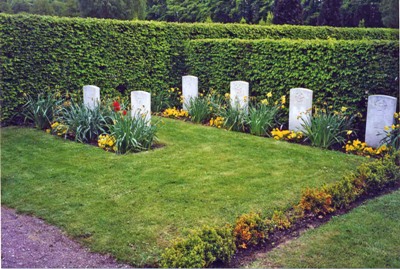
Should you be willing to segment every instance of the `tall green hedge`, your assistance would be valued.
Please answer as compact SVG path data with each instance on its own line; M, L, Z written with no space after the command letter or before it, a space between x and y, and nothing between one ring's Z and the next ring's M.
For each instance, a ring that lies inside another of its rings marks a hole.
M250 95L261 97L271 91L276 95L288 95L291 88L300 87L308 88L314 91L313 96L314 104L322 107L325 101L328 105L334 105L339 108L343 106L347 107L353 112L360 112L365 116L367 107L366 103L368 95L375 94L384 94L399 98L399 45L397 41L357 40L352 41L336 40L235 40L222 39L218 40L196 40L190 41L187 47L187 61L191 75L198 76L201 83L200 87L204 89L212 88L222 93L229 92L229 81L242 80L250 82Z
M132 90L156 91L173 86L180 86L181 76L188 72L184 51L184 44L189 40L203 38L237 38L252 39L267 38L278 39L282 38L325 39L329 38L344 39L383 39L398 40L398 31L390 29L341 28L296 26L254 26L235 24L185 24L156 22L103 20L99 19L64 18L29 15L12 15L0 14L0 25L1 101L2 110L1 121L7 121L14 112L24 101L22 97L24 93L28 94L44 90L79 91L83 85L94 84L102 88L102 94L107 93L113 94L119 92L123 94Z

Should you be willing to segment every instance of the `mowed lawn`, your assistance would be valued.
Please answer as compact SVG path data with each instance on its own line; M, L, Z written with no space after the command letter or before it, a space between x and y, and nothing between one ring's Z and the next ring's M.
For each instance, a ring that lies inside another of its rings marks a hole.
M271 252L259 256L259 258L248 266L257 268L272 267L299 268L400 268L400 190L393 193L370 201L345 215L336 217L333 220L317 229L309 231L299 238L279 247Z
M62 228L67 233L87 245L94 251L110 253L118 259L136 266L155 265L162 250L170 241L190 229L205 225L220 225L233 222L238 215L252 211L268 211L289 206L299 198L302 189L338 180L345 174L355 169L364 159L356 156L273 140L174 120L161 119L166 123L159 128L158 137L165 147L143 153L120 155L106 152L96 147L64 140L41 131L27 128L9 127L1 129L1 182L2 204L39 217Z

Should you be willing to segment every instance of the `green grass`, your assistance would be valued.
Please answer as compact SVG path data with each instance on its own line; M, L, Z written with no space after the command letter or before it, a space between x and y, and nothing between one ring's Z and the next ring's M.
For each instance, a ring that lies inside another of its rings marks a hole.
M198 227L204 224L219 225L234 221L237 216L250 211L262 211L285 207L298 200L302 189L308 186L317 186L340 179L343 174L354 169L363 159L359 157L239 133L172 120L164 119L166 124L160 128L158 135L165 147L148 152L125 155L116 155L92 146L63 140L33 129L12 127L2 128L1 169L2 203L23 212L30 213L62 228L69 234L87 245L94 251L110 253L119 259L140 266L154 263L162 250L170 241L183 233L185 229Z
M260 257L248 267L260 268L265 267L314 268L380 268L384 267L395 268L400 268L400 190L389 195L384 196L371 201L355 209L349 213L335 218L328 223L314 230L309 231L299 238L281 246L271 252Z

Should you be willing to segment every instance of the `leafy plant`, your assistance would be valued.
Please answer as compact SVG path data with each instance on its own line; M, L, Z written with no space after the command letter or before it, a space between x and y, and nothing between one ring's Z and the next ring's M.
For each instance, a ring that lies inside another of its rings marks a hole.
M212 116L213 112L212 113L213 108L210 101L205 98L201 97L196 97L198 98L192 98L189 100L188 113L191 118L192 121L198 123L203 123L209 120Z
M299 205L305 212L309 212L317 214L322 213L322 214L326 214L334 211L334 208L332 206L332 198L330 194L325 190L316 188L312 189L313 188L308 188L304 191L303 191Z
M271 225L275 228L282 230L287 229L291 227L291 222L287 215L282 211L275 210L270 220L269 219L270 225Z
M275 117L278 111L278 107L274 106L269 106L265 104L260 103L249 107L249 112L246 119L246 122L249 127L249 130L251 134L259 136L263 136L267 134L269 130L273 127Z
M222 107L219 112L219 116L223 118L224 118L224 127L229 130L246 132L246 120L247 114L245 110L240 108L235 108L237 107L229 105L226 107Z
M152 93L151 104L152 110L155 112L161 112L171 107L176 107L180 106L181 94L181 93L180 89L176 88L170 88L169 90L165 90L161 89L162 90L155 91Z
M400 150L400 113L395 113L394 116L395 120L395 124L391 126L386 126L384 131L385 133L385 137L381 140L381 144L385 144L392 150L396 151Z
M40 93L34 98L28 94L26 98L27 102L23 107L23 112L22 112L25 117L25 121L29 120L34 123L35 127L42 130L45 129L50 128L56 113L57 107L61 102L61 100L57 100L53 94Z
M59 121L65 123L68 127L68 133L74 136L75 140L83 143L88 143L96 141L99 135L107 132L107 124L110 120L109 116L110 110L104 109L100 106L90 109L82 103L80 104L72 103L67 107L62 107L61 113Z
M113 113L112 117L112 123L107 125L109 132L110 136L114 137L115 141L116 152L120 154L124 154L128 152L137 152L150 149L153 143L156 138L156 131L157 129L155 125L151 125L149 121L144 117L138 113L135 117L131 117L130 113L125 114L117 113Z
M220 228L212 228L204 225L201 229L192 231L185 239L181 239L176 241L171 248L167 248L162 255L161 262L161 267L176 268L200 268L209 267L212 263L220 261L221 262L228 262L236 251L236 247L232 233L232 229L228 226Z
M331 185L325 186L324 190L331 196L332 206L336 209L346 208L353 202L363 193L363 189L365 184L361 181L353 174L349 174L351 175L346 176L341 180Z
M268 237L269 227L259 213L254 213L252 212L248 214L244 214L237 219L235 224L234 231L234 235L236 239L236 245L240 248L246 249L249 246L253 246L265 241Z
M308 121L302 119L303 132L307 140L309 140L312 146L324 148L331 148L337 145L344 144L346 139L346 135L351 126L352 121L353 117L344 116L340 114L337 114L329 112L321 112L316 114Z

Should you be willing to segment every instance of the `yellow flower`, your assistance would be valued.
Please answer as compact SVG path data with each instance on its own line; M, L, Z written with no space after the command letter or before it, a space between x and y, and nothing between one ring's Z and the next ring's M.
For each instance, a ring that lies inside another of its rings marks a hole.
M391 127L393 130L397 127L393 124Z
M386 131L388 131L389 130L389 126L385 126L384 129Z
M352 130L348 130L347 133L347 135L351 135L353 131Z
M397 118L395 119L399 118L399 113L395 112L397 113L394 113L394 118Z
M268 92L266 96L269 98L273 97L272 96L272 92Z
M284 104L286 103L286 96L284 95L282 96L281 97L281 103Z
M343 112L347 112L345 111L349 108L345 107L342 107L341 110Z
M52 131L50 129L46 129L46 133L50 133Z
M261 102L262 104L267 105L269 104L267 103L269 103L267 99L263 99Z

